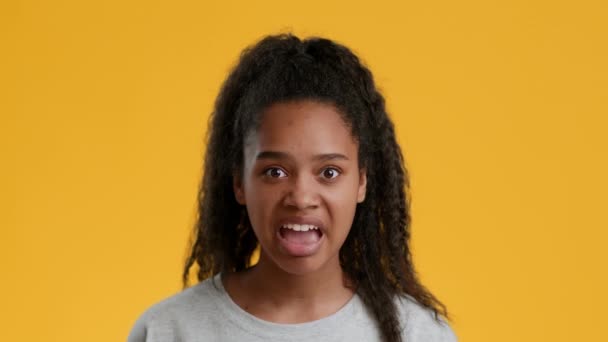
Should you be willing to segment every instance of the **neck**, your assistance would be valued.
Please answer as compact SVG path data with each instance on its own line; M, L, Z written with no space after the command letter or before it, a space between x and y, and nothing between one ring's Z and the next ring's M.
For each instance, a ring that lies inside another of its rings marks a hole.
M325 302L330 299L346 295L350 297L353 291L346 287L346 275L341 269L337 256L334 260L330 260L322 268L314 272L299 275L285 272L272 262L263 254L262 254L257 265L250 270L244 278L244 284L257 293L267 298L278 305L285 303L302 302L310 304L317 302Z
M271 261L262 253L257 265L246 271L228 275L225 284L226 289L236 303L250 313L260 318L279 323L298 323L318 319L329 315L337 311L342 307L352 298L354 291L349 285L347 277L340 267L338 258L329 261L320 269L304 274L292 274L286 272Z

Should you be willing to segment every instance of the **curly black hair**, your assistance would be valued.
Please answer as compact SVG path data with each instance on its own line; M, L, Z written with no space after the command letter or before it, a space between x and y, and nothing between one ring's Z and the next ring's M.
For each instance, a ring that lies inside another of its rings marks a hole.
M219 273L238 272L251 266L252 255L258 244L244 207L235 200L232 175L240 174L243 166L244 137L259 126L260 112L274 103L297 100L312 100L333 105L338 108L359 146L359 167L367 170L367 186L366 199L358 204L351 229L339 253L341 267L354 283L357 292L378 322L385 341L401 341L401 330L394 296L409 295L423 306L432 310L437 321L441 315L448 319L447 308L420 283L415 271L409 246L410 232L410 193L409 179L401 150L396 140L394 126L386 111L384 99L377 88L370 71L353 52L346 47L329 39L314 37L302 40L294 35L289 33L268 36L243 51L237 64L226 79L216 100L210 123L203 177L198 194L198 218L191 239L182 279L184 287L188 287L190 271L193 266L198 265L197 279L201 281Z

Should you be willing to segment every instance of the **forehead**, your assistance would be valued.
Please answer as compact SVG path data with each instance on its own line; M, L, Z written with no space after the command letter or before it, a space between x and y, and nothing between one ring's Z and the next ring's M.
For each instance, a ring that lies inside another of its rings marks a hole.
M349 157L356 157L357 149L357 144L351 133L350 129L342 117L341 113L332 105L313 101L293 101L273 104L261 113L260 123L257 130L251 134L247 140L246 152L258 153L265 150L283 151L304 156L309 154L330 153L348 153Z

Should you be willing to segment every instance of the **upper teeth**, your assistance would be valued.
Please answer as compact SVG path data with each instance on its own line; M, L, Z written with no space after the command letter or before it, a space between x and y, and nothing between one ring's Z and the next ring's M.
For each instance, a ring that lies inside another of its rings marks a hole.
M284 228L291 229L295 231L308 231L311 229L318 229L318 227L313 225L301 224L303 225L297 224L286 224L282 226Z

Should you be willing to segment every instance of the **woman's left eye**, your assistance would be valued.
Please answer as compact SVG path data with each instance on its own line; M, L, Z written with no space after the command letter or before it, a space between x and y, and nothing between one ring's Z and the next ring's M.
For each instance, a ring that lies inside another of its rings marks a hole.
M337 177L340 173L340 172L338 169L334 168L327 168L322 171L322 176L327 179L333 179Z

